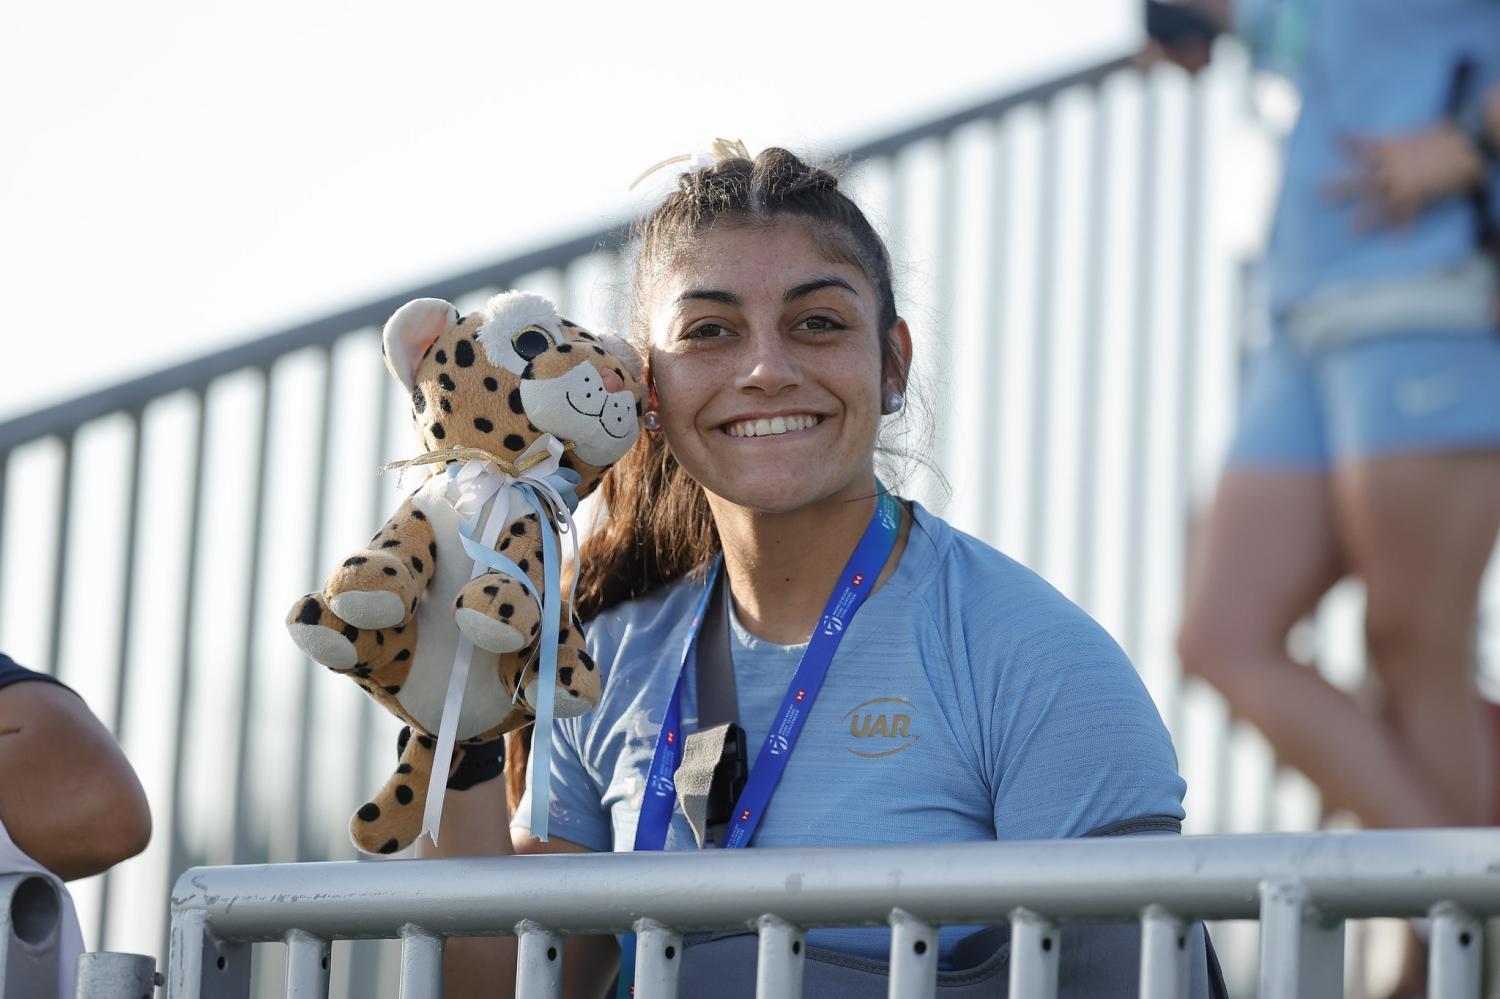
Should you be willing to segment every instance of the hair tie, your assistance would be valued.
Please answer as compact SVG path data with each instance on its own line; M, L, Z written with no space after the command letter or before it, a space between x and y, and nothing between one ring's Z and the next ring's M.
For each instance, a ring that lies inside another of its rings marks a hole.
M646 169L629 186L628 190L633 190L644 180L657 171L674 164L686 162L691 164L685 173L732 159L752 160L751 155L742 141L737 139L714 138L708 154L696 153L680 154L661 161Z

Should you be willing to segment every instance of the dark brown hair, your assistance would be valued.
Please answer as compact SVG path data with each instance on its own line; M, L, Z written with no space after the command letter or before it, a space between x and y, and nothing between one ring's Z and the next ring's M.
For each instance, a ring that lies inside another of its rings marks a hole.
M631 339L645 352L649 347L649 307L656 282L681 254L693 252L700 237L710 229L761 226L792 220L803 221L818 250L829 259L860 268L878 294L882 371L905 381L904 363L889 335L898 320L888 251L862 211L840 189L832 172L808 164L784 149L771 147L752 159L730 158L682 175L672 193L634 228L636 252L629 313ZM659 433L643 433L634 447L605 474L598 490L609 513L583 543L573 595L578 614L585 622L612 606L648 593L707 565L721 547L703 489L682 470ZM506 787L513 812L524 786L524 764L530 740L530 728L510 739Z
M697 239L709 229L764 225L792 219L803 220L820 251L829 258L859 268L873 284L879 298L879 329L886 335L897 322L889 256L884 245L860 209L840 189L833 173L807 164L788 151L773 146L752 159L733 158L682 175L675 190L637 226L638 241L630 308L631 336L644 350L650 337L647 312L659 274L684 252L692 252ZM600 489L609 514L584 544L574 599L585 622L605 609L651 591L706 564L720 549L704 491L677 465L660 434L646 433L604 478ZM904 375L889 336L882 336L882 361L886 371Z

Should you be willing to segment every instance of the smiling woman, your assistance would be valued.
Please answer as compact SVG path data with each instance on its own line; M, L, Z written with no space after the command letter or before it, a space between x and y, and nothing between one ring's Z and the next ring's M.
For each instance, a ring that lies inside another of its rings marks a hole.
M647 432L600 486L611 515L585 546L574 596L606 685L597 711L561 723L552 747L551 842L537 843L520 823L506 845L487 826L505 807L495 788L449 793L449 810L474 817L472 838L444 834L444 853L615 851L1028 839L1178 830L1184 787L1166 730L1130 663L1103 630L1035 574L890 491L876 476L879 432L901 412L914 343L896 308L885 246L833 176L778 148L691 172L643 224L633 292L631 336L648 358ZM675 802L684 742L709 736L730 719L752 762L732 809L704 826ZM808 988L831 996L883 994L886 931L814 928L808 935ZM753 948L717 937L688 943L681 968L684 997L754 995ZM955 995L997 987L1007 971L993 930L944 926L934 943ZM566 955L566 994L601 996L617 972L628 986L632 939L571 938ZM1064 958L1064 995L1108 996L1135 984L1113 958L1136 959L1128 930L1124 949L1075 945ZM450 955L449 995L490 994L505 975L476 946Z

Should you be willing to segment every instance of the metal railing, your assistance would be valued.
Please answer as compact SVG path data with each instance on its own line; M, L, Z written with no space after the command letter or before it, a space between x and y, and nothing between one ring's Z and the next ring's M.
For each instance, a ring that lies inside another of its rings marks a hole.
M58 955L62 946L63 909L61 896L53 881L40 874L0 874L0 996L45 996L54 994L58 986Z
M1373 916L1431 916L1429 999L1478 999L1483 917L1500 912L1500 831L1442 831L1088 840L853 848L660 853L229 867L192 870L179 881L173 900L168 999L242 999L250 994L250 946L278 940L287 946L286 996L326 999L330 976L330 941L341 938L400 938L402 945L401 999L438 999L443 942L454 936L514 934L518 937L517 994L525 999L557 997L565 936L572 933L637 933L636 995L642 999L676 999L685 932L734 929L758 932L758 999L796 999L802 994L806 928L833 926L890 927L889 994L892 999L921 999L935 994L939 925L1010 924L1009 991L1010 999L1050 999L1058 994L1059 969L1068 952L1067 923L1124 919L1140 922L1139 994L1147 999L1180 999L1188 993L1187 927L1202 919L1260 919L1262 999L1322 999L1342 995L1344 919Z

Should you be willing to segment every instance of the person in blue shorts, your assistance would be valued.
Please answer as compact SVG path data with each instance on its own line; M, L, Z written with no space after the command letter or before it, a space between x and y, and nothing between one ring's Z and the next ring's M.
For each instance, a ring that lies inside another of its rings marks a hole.
M1322 0L1300 3L1247 2L1240 7L1280 52L1277 65L1296 64L1302 108L1286 149L1285 172L1265 264L1272 319L1269 340L1250 358L1238 427L1198 551L1179 644L1184 667L1221 690L1232 710L1264 732L1280 758L1313 778L1331 809L1349 809L1368 827L1422 827L1488 824L1496 813L1495 732L1472 675L1480 583L1500 531L1500 338L1494 234L1500 185L1500 4L1489 0ZM1286 635L1336 581L1351 573L1364 582L1367 655L1381 695L1376 703L1334 687L1288 656Z
M875 460L882 430L901 419L913 346L907 323L896 314L887 249L832 175L776 148L690 171L641 226L630 331L649 359L650 391L641 443L614 467L601 488L609 515L585 544L574 593L605 688L598 710L560 723L551 747L550 839L541 844L519 820L506 840L495 828L507 811L498 781L448 794L440 855L699 849L700 836L679 808L653 811L666 732L692 733L699 723L696 673L684 669L683 649L716 572L728 582L726 641L753 785L774 756L785 764L766 805L746 807L720 842L757 848L1039 839L1180 831L1184 790L1170 738L1143 684L1122 651L1101 627L1031 571L881 486ZM568 995L602 996L620 965L614 938L569 938L565 984ZM507 980L502 946L473 942L449 956L449 995L486 994ZM890 945L888 931L826 929L808 934L809 953L831 951L879 976ZM753 946L747 964L716 966L717 996L753 991ZM940 966L962 966L970 928L950 927L939 935ZM1135 994L1135 975L1115 968L1088 995ZM801 670L832 645L822 684L808 693ZM682 975L692 981L695 947L688 947ZM851 613L830 593L866 601Z

